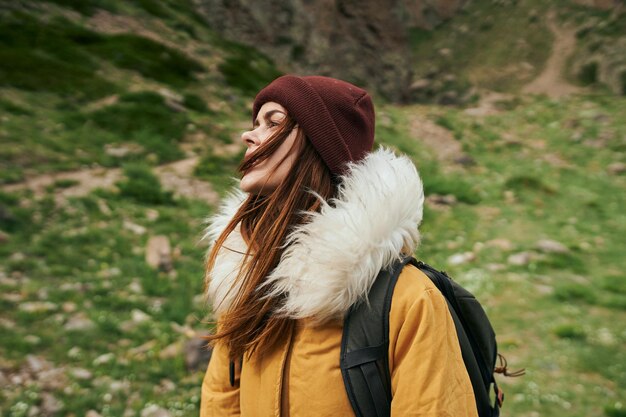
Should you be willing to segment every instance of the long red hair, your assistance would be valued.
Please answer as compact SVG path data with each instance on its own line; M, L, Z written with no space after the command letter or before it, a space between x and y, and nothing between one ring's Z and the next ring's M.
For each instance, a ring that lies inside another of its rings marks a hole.
M269 292L269 288L260 288L266 277L278 264L285 248L284 243L291 229L308 221L307 212L320 211L321 205L319 199L308 190L314 191L327 201L337 195L337 184L330 171L302 130L298 129L297 137L293 146L297 147L295 160L287 176L273 192L263 195L249 195L212 246L205 264L206 278L210 279L217 255L229 234L238 227L247 247L242 268L237 278L237 285L231 286L231 291L238 288L232 303L219 319L216 333L206 338L213 342L221 339L228 347L230 359L241 358L243 354L262 353L270 350L279 339L287 334L293 323L292 319L273 315L273 311L282 304L283 299L262 297ZM288 114L275 133L239 165L238 171L243 174L257 164L270 157L297 125Z

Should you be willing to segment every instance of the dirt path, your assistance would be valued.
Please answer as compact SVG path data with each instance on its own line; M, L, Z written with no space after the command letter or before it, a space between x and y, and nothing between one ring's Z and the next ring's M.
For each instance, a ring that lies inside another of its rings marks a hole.
M469 158L463 151L460 142L454 138L453 134L450 130L438 125L425 117L418 114L408 115L409 131L410 135L417 141L421 142L433 151L433 156L437 158L442 164L443 171L454 171L463 170L462 163L463 160Z
M554 12L552 10L547 16L547 26L554 35L554 41L551 54L547 61L544 69L540 75L521 89L523 93L536 94L544 94L552 98L557 98L574 93L578 93L584 91L584 89L573 85L566 81L562 75L565 68L567 59L574 51L576 43L575 29L570 27L562 27L558 26Z
M68 172L45 174L30 178L20 183L7 185L2 187L2 191L11 192L30 188L38 196L45 194L46 188L61 180L69 180L77 182L77 184L66 188L58 188L55 192L55 198L57 202L62 201L70 197L83 196L97 188L112 188L116 182L122 179L122 170L118 168L95 168ZM198 156L155 167L154 172L159 178L164 189L173 191L177 195L189 198L199 199L211 204L216 204L219 200L219 195L213 189L210 183L193 178L191 173L198 162Z

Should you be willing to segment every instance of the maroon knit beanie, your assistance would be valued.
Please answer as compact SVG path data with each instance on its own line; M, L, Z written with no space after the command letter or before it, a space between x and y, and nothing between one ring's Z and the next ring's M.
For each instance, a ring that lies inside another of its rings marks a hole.
M253 104L253 122L255 121L260 108L264 103L272 101L281 104L297 122L319 153L333 174L345 174L346 162L360 160L371 150L374 142L375 114L371 98L365 90L342 80L320 76L303 76L285 75L276 79L258 93Z

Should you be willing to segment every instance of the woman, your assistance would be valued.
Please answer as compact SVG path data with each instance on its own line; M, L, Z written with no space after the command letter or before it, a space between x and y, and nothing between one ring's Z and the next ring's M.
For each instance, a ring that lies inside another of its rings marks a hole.
M423 192L420 178L411 160L382 147L374 152L374 107L368 92L349 83L328 77L280 76L257 94L253 107L253 128L241 136L248 149L239 170L244 173L239 185L210 220L206 236L211 243L207 259L207 291L218 321L214 350L202 387L201 416L354 416L343 382L339 362L343 316L353 304L363 301L379 271L403 255L412 254L419 242L418 226L422 218ZM400 274L392 299L389 330L389 364L392 386L391 416L473 417L477 416L472 387L462 359L455 329L444 299L427 277L414 266L408 264Z

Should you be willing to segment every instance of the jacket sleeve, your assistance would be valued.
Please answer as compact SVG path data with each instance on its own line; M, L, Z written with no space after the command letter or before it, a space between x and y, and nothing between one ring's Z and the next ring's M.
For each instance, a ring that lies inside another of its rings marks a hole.
M240 416L239 385L238 380L240 375L236 375L236 382L234 387L230 385L229 363L227 347L218 341L213 350L205 376L203 381L201 394L200 417L231 417Z
M438 417L478 417L472 386L463 361L454 324L444 297L430 282L426 276L414 276L422 272L416 269L401 275L395 288L390 315L390 345L389 354L392 388L391 416Z

